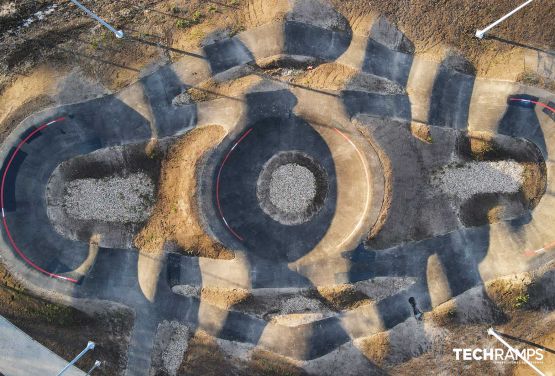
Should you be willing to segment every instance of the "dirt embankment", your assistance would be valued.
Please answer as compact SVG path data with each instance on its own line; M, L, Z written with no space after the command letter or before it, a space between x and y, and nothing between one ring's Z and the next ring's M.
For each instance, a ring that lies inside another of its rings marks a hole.
M415 44L416 53L425 54L431 58L442 61L448 49L455 49L464 55L476 68L479 75L505 79L514 79L523 70L523 56L526 51L551 50L555 48L555 30L552 26L552 21L555 16L555 8L542 1L534 2L514 16L491 31L489 35L498 38L480 40L474 37L476 30L484 27L516 7L519 3L512 0L499 0L495 1L481 0L442 1L420 0L403 1L357 0L344 1L340 0L332 0L336 8L348 18L352 24L363 18L378 14L382 14L398 27Z
M189 342L187 351L185 355L182 363L178 371L178 375L183 376L204 375L209 376L232 375L267 376L280 376L287 375L296 376L307 375L304 371L285 358L263 350L255 350L253 354L248 359L240 357L234 357L222 350L215 338L201 331L198 331ZM234 352L240 353L241 349L237 347Z
M70 361L83 348L89 340L94 341L96 345L94 352L95 359L101 360L103 364L96 374L110 376L122 374L125 369L127 361L126 357L129 338L133 323L133 315L130 311L122 310L116 310L92 316L86 314L73 308L49 302L33 295L27 290L0 264L0 314L37 341L65 359ZM94 360L89 356L76 363L79 368L86 371L90 368Z
M167 158L163 163L156 203L152 214L147 224L140 232L135 239L135 246L143 252L153 254L158 254L163 251L165 243L174 243L185 252L193 256L223 259L232 259L234 256L232 251L226 249L220 244L215 241L204 231L197 205L197 167L206 151L216 146L225 137L225 131L220 126L210 126L195 129L185 135L172 146Z

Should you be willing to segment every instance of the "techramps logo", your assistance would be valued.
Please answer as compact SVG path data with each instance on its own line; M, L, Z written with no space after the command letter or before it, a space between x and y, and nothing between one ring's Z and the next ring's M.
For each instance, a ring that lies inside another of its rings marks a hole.
M531 348L526 348L519 350L515 349L495 348L454 348L453 350L456 360L461 361L492 361L496 363L513 364L524 363L523 358L534 364L542 364L544 359L545 352L543 349Z
M499 364L519 364L524 363L534 370L539 376L545 376L545 374L535 366L542 364L544 359L544 349L540 347L530 347L519 350L515 349L500 336L493 328L489 328L487 333L492 336L506 348L499 348L495 347L489 348L453 348L456 360L465 361L492 361Z

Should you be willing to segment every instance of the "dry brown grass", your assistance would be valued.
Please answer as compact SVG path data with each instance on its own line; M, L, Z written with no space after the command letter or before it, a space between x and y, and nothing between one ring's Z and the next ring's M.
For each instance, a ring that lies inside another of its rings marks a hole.
M546 78L539 75L535 72L527 70L520 74L517 78L517 82L520 82L527 85L532 86L540 87L552 92L555 92L555 80L551 80Z
M471 155L474 160L481 161L485 160L487 157L487 155L494 151L493 135L485 134L480 134L480 136L473 136L469 137Z
M261 376L294 376L307 375L304 371L291 362L291 360L267 351L260 349L254 349L248 360L227 355L219 346L215 338L202 331L198 330L189 342L188 348L177 375L186 376L194 376L198 375L209 376L238 375Z
M514 43L518 43L535 48L552 49L555 38L555 28L549 27L555 14L555 8L546 8L544 3L540 2L532 4L520 12L519 15L496 27L490 34L498 36L509 42L494 40L479 40L474 37L474 32L516 7L514 0L498 0L494 2L486 0L439 1L425 0L399 1L365 0L332 0L333 5L354 25L362 18L374 14L383 14L393 23L397 25L415 45L416 52L441 60L445 55L445 50L450 48L460 51L477 68L478 74L503 79L514 79L523 69L522 54L527 49L516 47Z
M132 314L128 311L120 310L91 316L73 308L47 301L32 294L8 272L4 266L0 263L0 314L37 341L65 359L72 359L75 355L75 350L82 347L87 341L92 340L96 343L95 355L105 363L97 375L117 375L125 369L128 338L133 322ZM77 364L80 369L90 368L89 359L84 359Z
M547 172L545 163L539 163L527 162L522 164L524 169L523 174L523 184L520 191L522 192L526 201L530 203L530 207L533 208L537 206L545 192L547 184Z
M157 200L152 214L148 222L135 239L135 245L142 252L153 254L161 253L166 242L174 242L185 252L194 256L224 259L230 259L234 257L233 252L227 249L207 235L202 226L197 204L197 165L205 153L219 143L225 135L224 129L218 126L210 126L192 130L180 139L171 149L167 158L163 163Z
M340 312L340 311L351 310L366 304L370 304L371 300L368 296L356 290L353 285L345 284L341 284L343 285L317 287L317 291L323 300L325 304L335 311Z

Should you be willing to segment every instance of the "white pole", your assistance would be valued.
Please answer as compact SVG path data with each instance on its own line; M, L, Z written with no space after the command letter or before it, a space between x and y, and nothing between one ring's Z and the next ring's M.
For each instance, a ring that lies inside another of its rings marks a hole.
M117 38L123 38L124 34L122 30L117 30L105 21L90 10L76 0L69 0L82 10L88 15L100 23L113 33L114 33Z
M482 39L488 31L502 22L523 8L531 3L534 0L528 0L515 9L504 16L490 25L485 28L481 30L477 30L475 34L476 38Z
M94 349L95 347L95 343L91 341L89 341L85 349L79 354L69 363L59 372L57 376L61 375L68 369L72 366L90 350Z
M487 332L489 334L493 336L500 342L512 351L516 356L522 360L541 376L545 376L545 374L543 373L536 367L527 359L524 357L516 350L512 347L493 330L493 328L489 328Z
M87 376L91 375L92 371L97 368L101 365L101 362L98 360L97 359L91 369L87 372L86 376Z

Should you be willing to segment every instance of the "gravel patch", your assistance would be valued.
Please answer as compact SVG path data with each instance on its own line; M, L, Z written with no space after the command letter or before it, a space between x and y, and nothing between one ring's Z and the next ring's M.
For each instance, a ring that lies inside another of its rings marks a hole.
M359 291L366 295L371 299L377 302L407 289L416 282L416 278L410 277L377 277L372 279L356 282L354 285L357 291Z
M173 292L180 295L188 297L200 297L201 289L200 287L188 285L177 285L172 287L172 292Z
M257 183L257 198L262 211L276 221L285 225L297 225L309 221L321 210L324 205L328 191L328 181L326 172L319 163L306 154L299 151L285 151L276 154L266 162L259 176Z
M172 101L172 105L178 107L192 104L193 100L190 94L186 91L185 91L174 97Z
M278 313L267 315L271 322L281 325L293 327L321 320L325 318L335 316L335 312L330 311L322 302L316 299L312 299L301 295L302 296L295 296L280 302L280 308Z
M155 187L150 177L143 173L135 173L123 177L116 176L100 179L80 179L69 182L66 188L63 200L63 206L68 216L81 220L90 220L107 222L130 223L139 223L147 220L151 212L154 201Z
M183 360L184 355L187 349L190 336L190 332L188 327L176 321L164 321L158 326L154 343L152 359L152 365L150 374L153 376L159 374L158 371L163 370L167 374L171 376L175 376Z
M278 167L272 174L270 185L270 200L278 209L291 213L298 213L306 211L316 195L316 181L314 176L309 169L295 163L291 163Z
M518 191L523 183L523 174L524 168L518 163L514 161L499 161L495 162L473 162L462 164L447 166L432 177L432 184L440 189L447 194L456 196L462 200L466 200L477 194L484 193L513 193Z
M280 303L280 314L284 315L285 314L299 313L306 312L312 312L329 311L325 305L320 301L316 299L313 299L302 296L295 296L286 300L285 300Z

